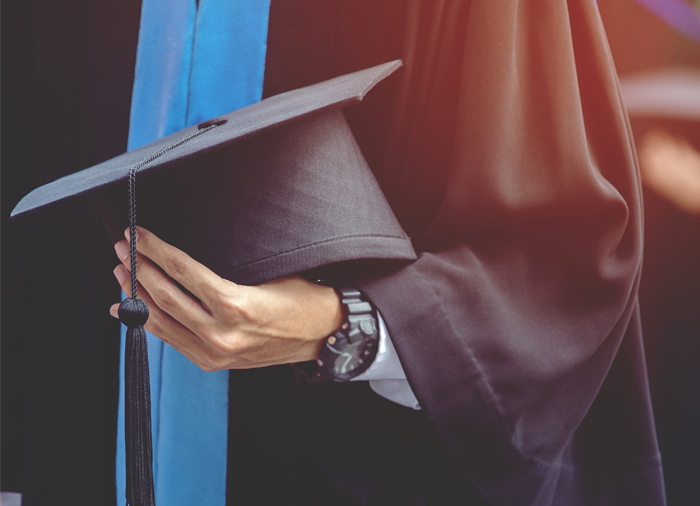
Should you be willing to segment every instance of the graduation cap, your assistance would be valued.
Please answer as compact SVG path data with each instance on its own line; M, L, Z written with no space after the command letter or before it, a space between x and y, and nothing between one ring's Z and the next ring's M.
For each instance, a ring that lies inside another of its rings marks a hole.
M12 212L13 217L36 210L65 199L86 194L92 195L113 242L120 240L127 225L131 226L132 297L124 300L119 311L120 320L128 326L125 377L126 411L127 501L130 506L154 505L147 347L143 327L148 317L147 305L136 297L136 221L224 278L239 284L258 284L290 274L347 262L371 259L408 261L416 258L410 240L399 225L361 153L340 108L358 103L372 87L402 65L398 60L266 99L250 106L182 130L164 138L38 188L23 198Z

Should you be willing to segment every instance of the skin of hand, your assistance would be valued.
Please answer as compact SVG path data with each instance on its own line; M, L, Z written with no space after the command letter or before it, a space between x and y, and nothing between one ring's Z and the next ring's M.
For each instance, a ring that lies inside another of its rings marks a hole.
M144 328L172 346L205 371L261 367L316 359L325 339L340 327L343 315L339 297L333 289L315 284L295 275L284 277L256 286L241 286L222 278L178 249L166 243L147 230L137 226L138 296L148 303L150 315ZM131 294L129 246L128 241L120 241L114 246L121 263L113 271L124 293ZM110 314L116 318L119 304L110 307ZM129 238L128 228L124 234Z

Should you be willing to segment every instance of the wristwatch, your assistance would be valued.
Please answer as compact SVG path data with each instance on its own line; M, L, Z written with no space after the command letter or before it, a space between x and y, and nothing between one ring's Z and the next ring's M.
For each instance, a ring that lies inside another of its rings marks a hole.
M334 287L340 298L343 309L344 317L340 328L326 339L317 359L315 366L310 369L302 364L295 364L294 369L300 382L316 383L330 381L343 382L348 381L366 371L375 359L379 343L379 334L376 310L364 297L359 291L351 287L341 286Z

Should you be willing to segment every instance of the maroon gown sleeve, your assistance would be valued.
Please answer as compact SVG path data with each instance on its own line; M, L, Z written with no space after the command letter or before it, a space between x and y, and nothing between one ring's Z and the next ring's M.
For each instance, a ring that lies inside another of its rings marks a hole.
M414 241L420 258L413 264L363 283L361 288L381 311L415 394L460 467L486 498L496 505L662 505L664 501L659 458L651 415L638 316L637 294L641 267L642 239L641 193L634 147L616 76L595 3L591 0L506 2L475 0L469 3L412 3L408 8L404 50L405 72L396 96L398 101L379 174L394 209Z

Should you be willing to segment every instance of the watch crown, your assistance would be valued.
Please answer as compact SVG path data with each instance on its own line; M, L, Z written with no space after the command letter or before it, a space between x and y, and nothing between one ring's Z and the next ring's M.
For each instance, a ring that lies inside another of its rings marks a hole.
M363 333L367 335L370 335L374 333L375 329L374 321L369 319L365 319L360 322L360 328Z

